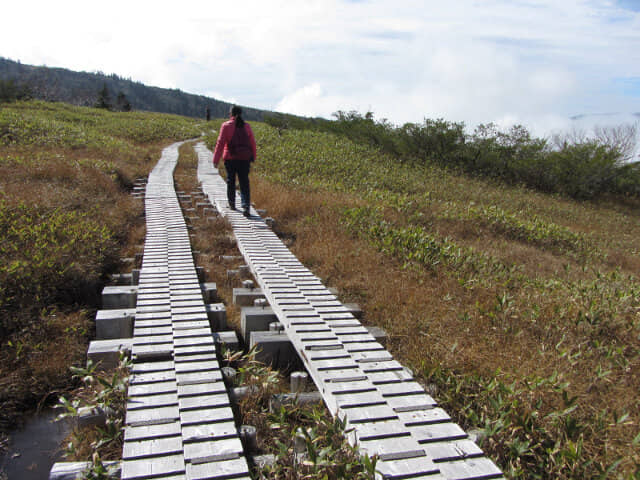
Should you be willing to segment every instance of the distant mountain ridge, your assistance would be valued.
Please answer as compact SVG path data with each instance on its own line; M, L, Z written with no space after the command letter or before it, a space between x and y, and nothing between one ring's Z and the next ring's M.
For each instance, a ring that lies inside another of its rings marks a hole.
M102 89L106 86L114 103L119 92L124 94L134 110L152 111L204 118L208 106L212 118L227 118L231 104L205 96L186 93L176 89L169 89L149 86L111 74L78 72L62 68L28 65L0 57L0 80L14 80L17 84L28 86L34 98L49 101L59 101L81 106L94 106ZM262 121L265 115L273 112L243 106L244 119Z

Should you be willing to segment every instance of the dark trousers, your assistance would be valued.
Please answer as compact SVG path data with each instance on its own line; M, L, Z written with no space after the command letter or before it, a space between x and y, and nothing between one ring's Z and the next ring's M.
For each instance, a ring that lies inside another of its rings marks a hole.
M225 166L227 174L227 195L230 206L235 207L236 187L236 175L240 186L241 204L243 209L250 207L250 185L249 180L250 162L242 160L225 160Z

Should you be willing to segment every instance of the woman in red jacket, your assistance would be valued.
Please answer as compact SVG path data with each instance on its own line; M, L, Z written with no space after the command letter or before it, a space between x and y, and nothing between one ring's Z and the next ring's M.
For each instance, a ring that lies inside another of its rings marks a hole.
M230 120L222 124L215 148L213 159L214 166L217 168L221 158L224 162L227 174L227 195L230 209L235 210L236 175L240 185L241 205L245 216L250 216L250 190L249 177L250 165L256 158L256 142L250 125L242 119L242 108L234 105L230 111Z

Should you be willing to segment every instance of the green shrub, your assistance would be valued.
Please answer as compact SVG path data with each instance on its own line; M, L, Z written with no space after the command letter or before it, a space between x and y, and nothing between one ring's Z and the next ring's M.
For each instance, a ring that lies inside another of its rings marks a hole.
M402 161L424 165L435 164L458 169L473 175L479 175L518 185L524 185L544 192L557 193L580 199L590 199L606 193L619 193L636 196L640 191L640 162L629 163L628 147L633 144L636 132L635 127L608 130L600 129L595 138L566 138L552 146L547 140L533 137L525 127L517 125L503 132L494 124L480 124L472 134L465 134L465 125L440 119L425 119L423 123L408 123L400 127L395 127L385 119L376 121L370 111L363 115L353 111L347 112L339 111L334 114L336 120L308 119L283 115L268 117L267 122L278 129L280 136L285 129L312 130L343 135L357 143L373 147Z
M112 233L89 213L65 212L59 210L43 211L22 203L12 206L0 199L0 229L3 233L3 241L0 245L0 309L2 313L2 328L7 332L14 328L10 314L3 314L30 305L36 307L56 302L73 303L82 303L87 294L94 288L107 265L113 263L117 249Z

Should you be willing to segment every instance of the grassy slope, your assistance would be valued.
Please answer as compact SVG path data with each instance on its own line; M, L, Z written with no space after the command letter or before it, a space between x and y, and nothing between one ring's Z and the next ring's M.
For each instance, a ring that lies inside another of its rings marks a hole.
M466 428L477 426L489 435L483 446L511 476L527 478L594 478L622 457L616 472L630 474L640 460L633 440L638 433L638 336L640 287L634 275L640 265L637 243L640 228L637 211L614 203L585 204L466 178L438 169L405 168L376 151L353 144L339 137L314 133L281 132L255 124L261 154L254 179L254 200L277 218L283 235L306 264L366 310L366 321L384 326L390 332L390 349L436 391L435 395ZM126 193L131 180L148 172L167 142L197 135L201 128L191 120L148 114L118 114L38 102L5 106L0 110L0 219L13 228L11 235L3 233L0 268L2 339L0 374L1 428L9 428L15 411L38 402L68 382L67 365L81 360L89 333L92 303L85 300L115 263L140 212ZM34 273L32 258L42 259Z
M128 193L134 178L146 175L155 164L163 147L173 141L198 136L202 130L195 121L175 116L135 113L123 114L42 102L23 102L0 106L0 302L0 435L12 428L25 410L31 409L70 387L69 365L84 362L99 293L107 273L121 270L118 260L121 256L132 256L144 233L139 202L133 201Z
M640 263L640 216L638 210L615 202L583 203L461 176L436 168L407 167L376 151L328 134L278 130L255 124L260 153L253 185L254 201L278 220L282 235L291 242L300 259L332 285L340 287L345 300L361 302L368 322L384 326L390 335L390 350L436 390L436 397L467 428L480 427L488 437L483 446L513 478L591 478L638 474L639 375L640 283L636 277Z

